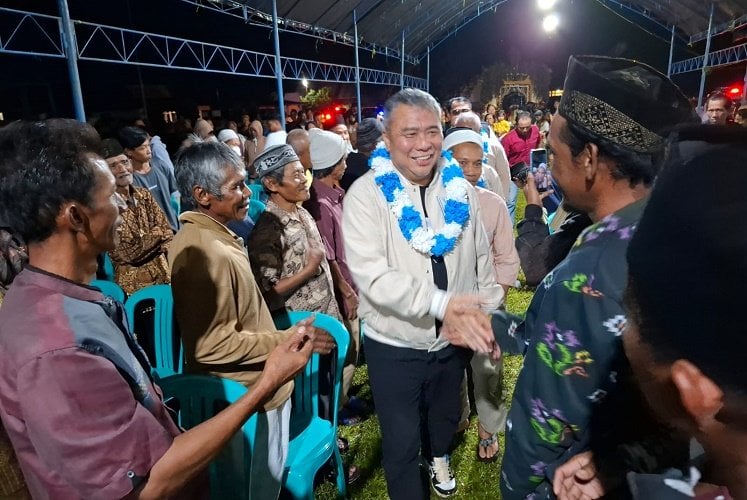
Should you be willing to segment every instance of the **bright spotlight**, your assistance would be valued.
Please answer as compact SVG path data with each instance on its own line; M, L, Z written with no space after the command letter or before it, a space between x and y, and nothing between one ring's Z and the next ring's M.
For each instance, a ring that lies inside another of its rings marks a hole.
M302 86L303 86L308 89L308 80L305 78L303 78L302 81Z
M550 14L543 19L542 24L544 31L549 33L554 32L557 28L559 24L559 20L558 16L554 14Z
M555 4L557 0L537 0L537 7L542 10L548 10L552 8Z

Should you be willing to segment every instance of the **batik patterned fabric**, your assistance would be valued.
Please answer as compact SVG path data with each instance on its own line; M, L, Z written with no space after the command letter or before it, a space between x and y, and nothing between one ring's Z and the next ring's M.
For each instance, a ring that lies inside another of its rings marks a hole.
M555 468L589 445L587 433L592 412L617 385L617 368L613 365L622 349L621 337L626 321L622 303L627 271L625 251L645 204L640 200L605 218L588 228L580 235L568 256L544 280L538 287L523 323L504 316L501 328L494 319L497 339L506 352L524 348L526 356L517 384L508 421L501 487L504 499L552 498L552 479Z
M323 249L323 243L313 218L305 208L300 207L293 213L285 211L273 202L268 200L266 211L261 215L250 236L248 247L249 257L253 273L268 306L273 313L279 310L298 310L320 312L341 320L334 294L331 274L327 260L323 258L320 266L321 272L308 280L287 297L281 297L274 293L273 289L279 280L294 276L306 266L308 249L312 246Z

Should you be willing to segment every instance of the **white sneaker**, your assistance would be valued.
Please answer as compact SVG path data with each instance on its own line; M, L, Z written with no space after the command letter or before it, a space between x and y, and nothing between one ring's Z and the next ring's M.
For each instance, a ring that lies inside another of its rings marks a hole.
M448 454L442 457L435 457L429 465L431 484L436 494L440 497L445 498L451 496L456 492L457 486L453 472L450 466L450 458Z

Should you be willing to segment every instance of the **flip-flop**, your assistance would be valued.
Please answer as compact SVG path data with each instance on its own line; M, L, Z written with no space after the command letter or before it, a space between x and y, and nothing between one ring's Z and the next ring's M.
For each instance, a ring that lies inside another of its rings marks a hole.
M480 449L483 448L487 451L489 448L497 442L497 434L492 434L489 438L479 439L476 451L476 456L477 460L483 463L492 463L497 460L498 450L496 452L492 457L486 457L480 456Z

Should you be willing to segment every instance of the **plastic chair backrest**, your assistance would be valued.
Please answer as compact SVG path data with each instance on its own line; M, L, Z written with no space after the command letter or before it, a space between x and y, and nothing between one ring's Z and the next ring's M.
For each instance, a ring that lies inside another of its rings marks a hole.
M93 280L89 285L99 289L103 294L111 297L117 301L123 303L125 302L125 293L120 286L116 283L112 281L100 280Z
M331 364L335 374L333 396L331 408L337 408L340 396L342 373L350 340L350 335L342 323L334 318L325 314L302 311L284 312L274 317L276 327L283 329L287 328L311 316L315 316L313 326L326 330L335 340L337 345L335 361ZM318 398L319 354L313 354L305 369L295 377L295 390L293 404L293 412L297 414L304 414L310 417L319 417ZM337 411L332 411L333 427L336 432L337 424Z
M266 205L260 201L254 199L250 199L249 202L248 214L252 221L256 224L260 215L266 210Z
M132 294L125 303L125 308L129 324L136 334L135 314L139 305L147 301L152 301L155 309L153 317L153 335L154 357L151 362L157 375L161 378L183 373L184 361L184 350L180 338L175 329L173 306L173 297L170 285L160 284L146 287Z
M162 388L167 405L177 413L179 426L189 429L212 417L228 405L235 402L247 392L246 387L235 381L207 375L175 375L161 379L158 384ZM244 424L239 432L209 465L211 499L248 499L250 492L250 471L257 425L257 417L255 412Z
M252 183L247 185L250 190L252 194L251 200L258 201L264 203L268 200L269 196L265 191L261 183L257 184Z

